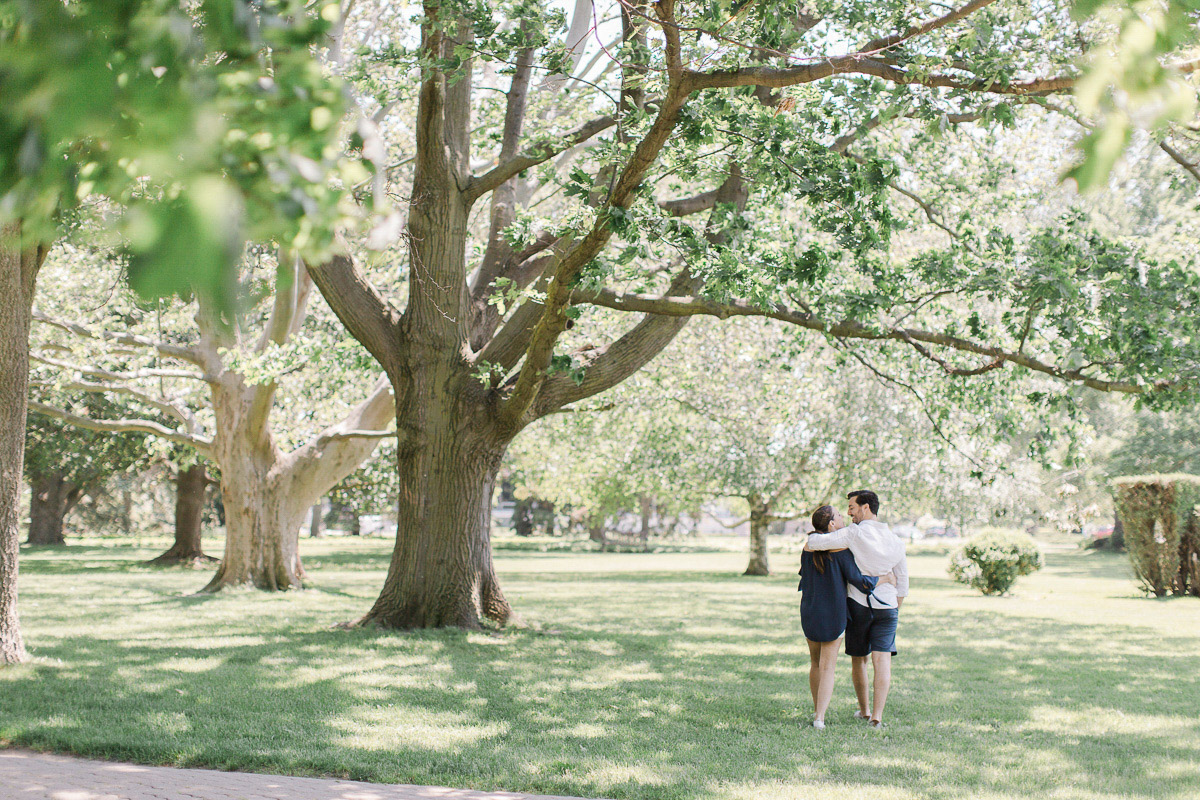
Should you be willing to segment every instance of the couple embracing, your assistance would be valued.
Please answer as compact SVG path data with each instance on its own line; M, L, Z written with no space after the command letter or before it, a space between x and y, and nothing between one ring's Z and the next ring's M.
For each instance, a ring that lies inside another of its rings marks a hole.
M846 653L851 657L853 684L859 705L854 718L867 720L872 727L880 727L890 684L892 656L896 654L895 641L900 605L908 594L909 584L904 544L877 516L880 501L873 491L861 490L848 493L848 526L840 513L826 504L812 514L813 531L801 556L801 621L810 652L809 680L815 712L813 727L822 729L833 690L837 652L844 634ZM868 658L873 670L873 704L869 705Z

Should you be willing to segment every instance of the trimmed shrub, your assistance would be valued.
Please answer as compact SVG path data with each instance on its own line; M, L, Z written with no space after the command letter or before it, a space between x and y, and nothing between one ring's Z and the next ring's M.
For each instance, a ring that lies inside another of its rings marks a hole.
M1035 542L1028 536L1022 534L990 533L971 538L952 554L948 571L955 581L969 585L987 595L996 595L1006 593L1018 577L1030 574L1042 568L1043 557Z
M1118 477L1112 481L1114 501L1124 529L1126 545L1135 576L1147 591L1161 597L1168 593L1200 595L1200 513L1196 510L1200 501L1200 477L1181 474Z

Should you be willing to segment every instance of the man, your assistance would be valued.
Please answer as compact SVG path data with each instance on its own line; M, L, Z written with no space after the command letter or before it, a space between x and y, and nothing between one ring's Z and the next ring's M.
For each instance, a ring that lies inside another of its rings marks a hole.
M879 500L874 491L859 490L848 493L848 514L853 522L845 528L826 534L810 534L807 549L820 550L850 549L862 574L869 576L883 576L890 572L895 576L895 585L880 584L869 597L853 585L848 586L848 620L845 638L845 650L852 660L852 676L859 707L854 717L868 719L872 727L880 727L890 683L891 657L896 654L895 643L899 608L908 593L909 583L904 543L878 518ZM873 703L868 714L868 685L866 664L869 655L873 669Z

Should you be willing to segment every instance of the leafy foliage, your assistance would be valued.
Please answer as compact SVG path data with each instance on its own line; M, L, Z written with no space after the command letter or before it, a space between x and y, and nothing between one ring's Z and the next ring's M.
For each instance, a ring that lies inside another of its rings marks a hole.
M1196 91L1182 72L1165 63L1163 59L1176 59L1198 41L1197 16L1200 6L1195 0L1169 0L1165 2L1145 2L1141 0L1076 0L1075 13L1082 18L1096 14L1099 23L1116 32L1090 53L1088 71L1076 88L1076 99L1083 113L1099 117L1099 125L1081 141L1082 161L1067 173L1083 189L1091 189L1105 182L1136 128L1160 130L1171 122L1190 122L1196 110Z
M110 478L121 473L132 472L147 466L150 455L147 435L140 433L103 433L80 429L39 414L30 414L27 421L24 469L26 477L32 484L45 477L57 477L83 491L93 490ZM119 417L127 408L101 395L85 395L76 404L99 416Z
M1125 540L1135 575L1146 590L1160 597L1168 593L1200 595L1200 511L1200 477L1182 474L1120 477L1113 481L1114 500L1123 523Z
M1020 576L1031 574L1043 567L1043 557L1035 542L1027 536L1009 533L987 533L972 538L952 554L948 571L955 581L971 586L986 595L1005 594Z
M186 6L166 0L91 0L70 3L5 1L0 6L0 94L6 98L0 118L0 223L18 223L26 240L48 243L58 239L61 217L93 194L110 198L121 206L118 229L135 287L148 296L204 291L228 307L233 303L232 267L241 256L243 241L276 239L286 247L317 258L331 249L335 227L346 216L343 191L328 179L334 169L361 180L363 167L339 155L336 138L345 108L340 85L325 74L310 49L324 40L338 7L330 4L314 15L299 0L205 0Z

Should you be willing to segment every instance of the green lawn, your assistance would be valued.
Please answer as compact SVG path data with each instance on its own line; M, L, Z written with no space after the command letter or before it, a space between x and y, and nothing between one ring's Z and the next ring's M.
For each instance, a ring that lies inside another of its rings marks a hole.
M0 671L0 742L136 761L615 798L912 798L1200 798L1200 600L1143 600L1119 555L1051 552L1045 571L1019 582L1013 597L983 598L947 580L944 554L913 554L913 597L905 604L886 734L856 724L847 661L842 665L826 732L808 729L807 654L799 630L794 554L777 556L772 579L740 578L745 559L739 551L632 554L500 551L497 560L506 593L532 627L500 633L343 631L330 627L364 612L382 582L389 543L340 539L302 543L313 588L275 597L245 590L205 598L188 595L206 582L206 573L138 567L165 542L111 544L99 539L57 550L22 549L21 613L34 664Z

